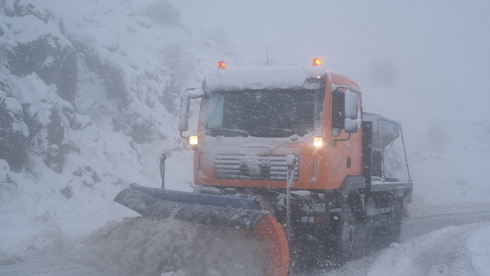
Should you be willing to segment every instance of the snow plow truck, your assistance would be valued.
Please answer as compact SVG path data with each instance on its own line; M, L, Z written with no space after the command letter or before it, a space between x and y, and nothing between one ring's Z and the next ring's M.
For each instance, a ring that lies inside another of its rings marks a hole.
M312 66L273 66L227 69L225 62L219 62L215 73L205 78L201 88L187 89L181 98L179 130L194 152L194 193L133 185L119 193L114 200L146 216L177 219L202 224L235 229L248 229L268 244L268 267L265 275L287 275L291 267L307 264L342 265L351 258L357 242L367 240L372 236L380 236L394 243L399 239L404 214L412 196L412 186L404 144L402 157L408 178L402 181L387 174L385 156L395 140L403 139L401 124L378 114L363 112L360 89L355 82L343 76L323 69L320 59L314 59ZM191 99L201 99L197 134L186 136Z

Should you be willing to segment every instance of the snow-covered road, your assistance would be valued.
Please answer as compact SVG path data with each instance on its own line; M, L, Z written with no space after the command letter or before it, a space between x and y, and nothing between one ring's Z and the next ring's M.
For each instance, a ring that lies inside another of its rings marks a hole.
M434 215L411 218L404 221L401 240L400 244L393 244L388 247L348 263L343 267L321 273L316 272L309 275L369 275L373 276L392 275L422 276L431 275L490 275L490 210L469 213Z
M341 268L319 274L323 275L370 275L374 276L393 275L421 276L432 275L490 275L489 263L490 255L488 237L490 237L490 222L448 227L406 240L398 244L393 244L385 249L358 260L352 261Z
M94 276L117 275L117 271L110 271L105 268L86 265L71 261L61 256L51 256L53 257L40 256L36 257L32 256L11 265L0 266L0 275L35 275L58 276Z
M304 276L315 275L408 275L414 276L423 275L490 275L490 210L470 213L435 215L418 217L406 219L403 228L401 243L395 244L347 263L344 267L322 271L312 271L295 274ZM135 271L131 272L114 263L106 264L90 265L76 257L63 254L53 254L50 250L43 255L37 254L22 256L17 259L4 259L0 264L0 275L45 275L50 276L73 275L89 275L93 276L106 275L132 275ZM200 275L225 275L228 273L217 270L203 268L205 272ZM179 276L195 274L181 270L161 274L166 276L171 275ZM241 269L237 271L235 275L253 275ZM107 259L116 258L116 252L107 252ZM160 275L160 273L143 274L142 275ZM133 264L137 267L142 264Z

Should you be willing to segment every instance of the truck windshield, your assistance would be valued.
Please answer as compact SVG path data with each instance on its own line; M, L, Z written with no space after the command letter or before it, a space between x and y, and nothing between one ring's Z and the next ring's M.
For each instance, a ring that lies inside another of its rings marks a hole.
M288 137L294 134L301 136L308 134L321 124L321 120L323 112L323 90L247 90L243 91L218 92L206 97L204 101L203 111L208 110L208 115L205 121L206 135L235 137L239 136L266 137Z

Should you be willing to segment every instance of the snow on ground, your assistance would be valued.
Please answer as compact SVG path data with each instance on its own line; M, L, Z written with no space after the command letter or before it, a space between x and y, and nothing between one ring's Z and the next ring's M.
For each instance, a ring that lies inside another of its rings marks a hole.
M115 221L108 222L105 226L82 238L77 239L64 237L59 231L45 232L35 238L36 242L45 241L42 245L31 248L29 252L18 255L12 255L7 252L0 252L0 275L34 275L48 272L52 275L59 270L70 270L74 272L90 268L100 268L107 275L214 275L263 275L266 269L267 245L263 243L248 231L220 229L173 220L163 221L157 219L133 217ZM39 260L44 260L57 268L52 270L39 264ZM254 252L254 254L244 254L244 252Z
M321 275L329 276L344 275L358 275L381 276L387 275L414 276L427 276L486 275L490 275L490 254L488 238L490 234L490 222L455 226L445 228L411 239L399 244L392 244L386 249L367 257L347 263L344 267Z
M126 218L117 222L108 222L106 226L81 239L65 239L56 232L46 233L36 239L48 241L43 248L31 249L30 253L19 256L8 255L4 252L0 252L0 274L5 275L144 275L180 276L206 275L213 276L236 275L263 275L265 264L265 246L248 233L240 231L229 231L169 220L165 222L150 219ZM450 275L481 276L490 274L490 249L488 238L490 234L490 222L447 227L419 236L415 236L359 259L348 262L345 266L327 271L299 272L293 274L298 276L323 275L327 276L346 275L392 275L429 276ZM244 252L254 252L254 254L244 254Z
M249 231L229 231L225 229L216 229L209 227L177 221L163 221L146 218L127 218L119 222L112 222L83 239L81 243L77 244L78 250L74 250L72 255L81 260L101 267L108 266L113 266L124 269L126 275L157 275L177 272L181 275L263 275L265 270L266 248L264 244L250 236ZM256 254L243 254L243 252L256 252Z
M480 229L473 234L469 239L467 244L471 255L472 264L475 268L476 272L481 275L490 275L490 267L489 263L490 257L490 243L488 237L490 237L490 227L486 227Z

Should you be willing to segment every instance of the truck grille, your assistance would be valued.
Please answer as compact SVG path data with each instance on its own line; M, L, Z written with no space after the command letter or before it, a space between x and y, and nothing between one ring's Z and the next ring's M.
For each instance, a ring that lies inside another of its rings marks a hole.
M244 179L265 180L286 181L287 175L287 171L286 156L284 155L265 156L257 155L228 155L223 154L219 155L216 155L215 159L214 168L215 177L219 179ZM299 158L295 155L294 180L298 180L299 170Z

